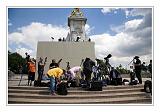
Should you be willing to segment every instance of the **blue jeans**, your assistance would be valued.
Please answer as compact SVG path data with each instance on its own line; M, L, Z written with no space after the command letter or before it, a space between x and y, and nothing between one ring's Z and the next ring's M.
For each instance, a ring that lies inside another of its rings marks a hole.
M51 76L50 79L50 89L51 93L54 93L56 88L56 82L55 78Z
M44 71L39 70L38 73L38 81L41 83L43 72Z

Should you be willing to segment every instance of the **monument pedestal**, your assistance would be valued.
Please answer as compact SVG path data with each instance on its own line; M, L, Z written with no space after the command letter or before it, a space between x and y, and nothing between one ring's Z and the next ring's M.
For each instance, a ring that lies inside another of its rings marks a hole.
M82 59L85 59L87 57L93 60L95 60L95 53L94 42L62 42L49 42L45 41L47 42L38 42L37 49L37 65L38 63L39 59L41 56L44 60L46 56L47 57L47 61L45 66L44 73L46 73L48 71L50 63L51 63L52 59L55 59L57 61L62 58L60 65L61 68L66 69L67 63L65 62L69 62L70 63L70 67L79 66L80 66ZM39 66L35 66L37 67Z

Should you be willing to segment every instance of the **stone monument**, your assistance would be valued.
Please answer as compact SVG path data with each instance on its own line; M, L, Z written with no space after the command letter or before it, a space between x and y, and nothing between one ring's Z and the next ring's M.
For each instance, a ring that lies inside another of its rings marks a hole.
M71 67L76 66L80 66L82 59L84 59L87 57L93 59L91 60L95 60L95 53L94 42L89 42L86 36L85 29L85 25L87 20L83 15L79 8L74 8L71 14L68 18L68 25L70 29L70 30L67 37L66 36L66 41L57 41L59 42L51 41L39 41L37 45L37 57L36 55L37 61L38 61L40 57L44 59L47 57L47 61L45 66L44 73L46 73L49 68L49 64L51 63L52 59L54 59L57 61L62 58L60 65L61 68L66 69L67 65L67 62L69 62Z
M80 39L78 40L84 41L88 40L87 39L85 31L85 25L87 20L83 15L83 14L80 10L79 8L75 8L72 12L70 16L68 18L68 26L70 27L70 31L67 36L66 40L69 41L76 41L78 37Z

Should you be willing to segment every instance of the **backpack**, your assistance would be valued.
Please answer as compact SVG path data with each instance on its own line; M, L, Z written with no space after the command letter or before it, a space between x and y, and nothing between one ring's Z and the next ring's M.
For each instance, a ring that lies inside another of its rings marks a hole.
M102 91L102 85L103 87L102 81L91 81L90 84L89 90L92 91Z
M137 85L138 84L138 80L132 80L130 83L130 85Z
M36 81L35 79L34 84L35 87L39 86L39 84L37 80Z
M67 87L67 83L65 82L61 82L61 83L57 85L57 93L60 95L67 95L68 94Z
M152 82L148 80L146 80L144 86L144 91L147 93L151 93L152 91Z

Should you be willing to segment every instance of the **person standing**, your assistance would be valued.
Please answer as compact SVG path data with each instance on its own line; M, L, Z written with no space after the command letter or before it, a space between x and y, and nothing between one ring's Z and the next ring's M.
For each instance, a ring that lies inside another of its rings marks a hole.
M150 62L148 66L148 70L152 75L152 60L150 60Z
M28 78L28 86L32 86L32 81L36 80L35 79L35 75L36 67L34 59L32 61L31 58L29 62L28 63L29 69L28 73L29 71Z
M61 68L57 67L58 68L53 68L48 70L47 75L49 76L50 80L50 91L51 95L55 95L56 88L56 84L58 80L59 82L61 75L62 77L63 71Z
M52 59L52 63L50 64L49 69L59 67L60 63L62 60L61 58L56 64L56 60L54 59Z
M138 80L141 85L142 83L141 70L141 59L140 61L139 56L135 56L134 58L134 62L133 62L135 70L135 73Z
M43 60L40 56L40 59L38 63L38 85L40 85L42 78L43 73L44 71L44 67L46 63L47 59L47 58L46 56L45 60L43 64Z
M86 79L87 86L89 86L89 82L91 81L92 67L95 65L95 61L94 63L90 58L86 58L83 64L83 72L85 76L85 81Z
M151 74L151 79L152 77L152 60L150 60L150 64L148 66L148 70Z

